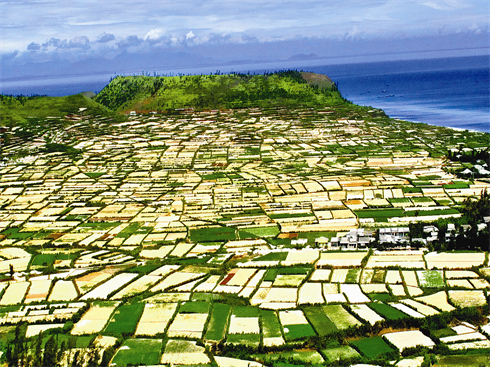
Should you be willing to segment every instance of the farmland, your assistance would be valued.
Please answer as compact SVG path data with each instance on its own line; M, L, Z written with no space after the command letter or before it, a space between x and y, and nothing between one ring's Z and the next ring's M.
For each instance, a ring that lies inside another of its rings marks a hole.
M405 335L415 335L423 345L444 352L446 343L454 349L468 347L487 351L489 284L488 252L472 246L488 232L483 222L471 223L467 208L483 203L490 184L483 178L459 177L464 164L446 159L449 148L484 149L488 143L488 134L455 130L391 119L378 109L351 105L332 90L313 91L303 82L297 89L337 104L280 106L163 110L114 117L88 112L70 117L45 118L32 139L6 127L9 143L1 147L0 184L0 363L6 362L8 345L20 348L25 338L32 348L23 352L33 356L40 331L44 346L53 335L60 346L64 340L69 366L76 351L89 357L99 346L116 366L146 364L213 365L227 358L239 358L241 364L265 363L318 364L351 361L401 360L401 350L411 348ZM459 342L447 343L429 331L436 324L438 329L467 328L479 338L478 343L458 334ZM50 141L67 147L52 152ZM408 330L424 332L415 334L397 334ZM295 85L293 76L284 83Z

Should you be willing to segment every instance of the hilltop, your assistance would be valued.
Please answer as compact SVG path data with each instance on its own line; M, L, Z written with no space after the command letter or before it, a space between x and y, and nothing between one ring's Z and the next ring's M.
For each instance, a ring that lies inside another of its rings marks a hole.
M286 106L290 107L322 105L327 106L341 105L346 103L332 81L327 76L316 74L289 70L260 75L244 74L182 75L169 77L133 76L119 76L115 78L95 97L95 101L115 111L122 112L133 111L140 112L159 111L192 107L200 109L208 108L232 108Z

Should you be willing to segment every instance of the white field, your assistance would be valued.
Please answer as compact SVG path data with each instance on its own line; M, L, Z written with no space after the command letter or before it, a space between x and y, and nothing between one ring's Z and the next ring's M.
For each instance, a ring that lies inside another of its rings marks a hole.
M180 266L176 265L164 265L156 269L147 275L156 276L165 276L174 271L178 269L179 269Z
M189 292L193 290L202 280L203 279L199 278L197 279L192 281L176 287L172 289L172 291L179 292Z
M162 259L166 257L174 248L174 246L163 246L158 249L143 249L140 253L140 257L145 258L151 258L149 259L156 258L160 258Z
M247 285L245 286L254 288L259 284L266 272L266 270L262 269L263 270L258 270L258 271L250 280L247 284Z
M389 287L390 288L392 293L396 296L406 296L404 286L400 284L390 284Z
M230 319L230 324L228 333L233 334L260 334L259 321L259 317L237 317L233 314Z
M464 270L445 270L445 275L447 279L464 278L478 278L479 276L478 274L472 271Z
M143 292L162 278L161 276L145 275L131 283L124 288L111 298L114 299L118 299L122 298L126 296L132 296L137 294Z
M417 287L419 286L418 283L416 275L414 271L407 270L403 270L402 273L402 275L407 286Z
M285 266L298 264L313 263L319 258L319 250L304 249L306 250L293 250L289 252L285 260L280 263Z
M258 305L264 303L269 293L271 288L259 288L255 293L250 300L251 305Z
M449 298L454 305L462 307L466 307L483 306L487 304L486 299L484 294L482 290L456 290L452 291L448 291Z
M398 270L388 270L386 276L385 282L391 284L400 284L402 283L402 279Z
M444 291L440 291L431 295L418 297L415 299L417 300L427 304L435 307L443 311L451 311L455 309L454 307L450 305L447 301L446 293Z
M335 283L324 283L323 286L323 291L324 295L331 294L336 294L340 293L339 290L339 284Z
M412 317L417 318L423 318L426 316L413 309L404 304L400 303L389 303L390 305L391 306Z
M329 265L336 267L345 267L349 266L353 267L360 266L362 260L367 254L367 252L360 252L354 251L356 252L324 252L320 253L320 258L317 263L318 267Z
M331 272L331 270L329 269L315 269L311 275L309 280L312 281L319 281L328 282L330 278Z
M265 298L264 302L276 302L283 303L281 302L292 303L297 303L298 288L284 288L272 287Z
M280 311L279 313L279 317L280 321L283 326L290 325L305 324L309 324L306 318L301 310L289 310L287 311Z
M417 311L426 316L429 316L434 315L439 313L440 312L431 307L424 304L411 299L404 299L400 301L408 305Z
M308 282L303 284L299 290L298 304L312 304L325 303L324 299L322 295L322 283L312 283Z
M424 256L426 260L428 269L436 268L441 269L465 269L470 268L473 266L480 266L484 264L485 260L485 253L481 252L482 253L464 253L464 257L459 253L429 253Z
M194 291L199 292L210 292L215 288L219 281L221 277L222 276L217 275L213 275L197 286L194 290Z
M350 306L351 310L359 316L359 317L372 325L379 321L383 321L384 319L374 311L365 304L353 304L351 305Z
M76 283L78 288L82 294L90 290L96 285L106 280L112 276L113 275L108 272L93 272L80 277L75 280Z
M195 244L191 243L180 243L176 245L174 249L169 255L170 256L182 257L186 254L193 248Z
M361 287L364 293L388 293L388 290L385 284L361 284Z
M210 362L209 357L204 353L205 347L197 346L195 341L169 340L166 348L161 358L161 364L182 365L196 365L209 364ZM180 344L180 350L186 350L181 353L171 353L167 352L167 347L171 345L172 343L176 343Z
M108 321L113 312L119 304L118 302L112 302L102 306L92 306L81 318L74 326L71 332L72 335L92 334L101 332Z
M107 299L109 295L113 292L117 290L138 276L138 274L128 273L122 273L115 276L106 282L100 285L92 290L81 297L81 300L94 299Z
M236 269L235 274L228 282L226 285L233 286L239 286L243 287L255 273L257 269L245 268L239 268L241 269Z
M200 339L202 336L203 329L208 316L208 313L204 314L188 313L184 314L179 312L175 317L172 323L169 328L167 333L169 337L179 337L196 338Z
M143 313L140 319L136 329L135 335L140 336L142 335L153 336L159 333L163 333L174 314L177 308L178 304L176 303L147 303L144 308Z
M345 294L339 293L335 294L328 294L324 295L325 301L327 304L334 303L346 303L347 301L344 295Z
M333 283L344 283L349 270L350 269L334 269L332 274L331 281Z
M284 340L281 335L281 337L271 337L267 338L265 337L263 338L263 342L264 346L277 346L284 345ZM248 366L243 366L246 367ZM216 357L215 358L216 360Z
M194 273L180 272L176 272L171 274L166 278L162 281L151 288L150 291L153 292L163 291L167 289L190 281L201 277L205 275L205 273Z
M436 345L431 339L418 330L411 330L409 331L405 331L389 333L383 335L386 339L396 347L401 353L404 349L418 346L423 346L431 348Z
M490 341L488 340L484 340L480 341L477 341L461 343L451 344L447 347L451 350L456 350L477 349L485 349L490 348Z
M393 266L400 266L406 268L418 268L425 269L425 263L423 259L423 251L398 250L398 251L385 252L377 251L370 257L366 266L368 268L384 267Z
M2 298L0 301L0 305L6 305L21 304L28 289L30 282L11 282L7 288L4 293Z
M362 292L362 291L358 284L340 284L340 291L345 295L349 302L350 303L367 303L372 301Z
M450 343L454 343L464 341L484 340L488 339L482 334L478 332L471 332L473 333L469 333L451 336L446 337L442 337L440 338L441 342L449 344Z
M459 287L463 288L474 289L473 285L466 279L448 279L446 282L449 287Z
M423 290L418 287L408 286L407 287L408 292L411 297L415 297L423 294Z
M477 279L469 279L469 280L476 289L481 289L490 288L490 285L487 280L479 278Z
M48 295L51 286L52 280L50 279L44 279L40 280L33 280L30 287L25 299L25 303L36 302L40 301L45 300Z
M72 281L58 280L54 285L50 295L48 299L49 302L58 301L70 301L76 299L78 296L78 292L73 282Z
M238 286L219 285L212 291L215 293L220 293L237 294L241 292L243 288L244 287Z
M65 325L62 323L60 324L39 324L29 325L27 326L26 337L27 338L38 335L41 332L43 332L50 329L57 328L61 328Z

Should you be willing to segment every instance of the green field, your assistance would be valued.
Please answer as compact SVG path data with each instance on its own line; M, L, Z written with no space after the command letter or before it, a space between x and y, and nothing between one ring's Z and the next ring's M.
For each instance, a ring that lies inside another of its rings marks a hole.
M327 361L331 363L339 361L351 361L356 360L361 358L361 355L354 349L349 346L339 346L341 347L331 348L321 350L321 353L326 357Z
M326 316L333 322L338 329L346 329L350 327L356 326L360 326L362 324L358 320L343 308L342 305L326 305L321 307L324 311Z
M260 342L260 334L228 334L226 339L227 343L238 344L240 344L252 346L258 346Z
M438 356L438 362L433 366L448 367L458 367L462 366L469 367L473 367L490 366L490 357L487 352L486 354L478 355L469 354L465 355L456 355Z
M265 274L263 281L274 281L278 273L278 270L280 269L274 268L270 269L268 269Z
M365 356L369 358L377 358L384 354L388 353L392 353L395 351L379 336L375 336L377 337L359 339L351 342L351 344L355 347Z
M284 334L286 341L296 340L299 339L309 337L317 335L310 324L296 324L294 325L289 325L283 326Z
M419 283L421 287L434 288L441 288L445 287L445 284L442 271L438 270L425 270L423 271L419 271L417 272Z
M124 304L118 307L114 313L104 331L104 334L110 335L119 336L125 333L133 334L136 329L137 324L145 307L145 303L141 303L137 302L139 303Z
M257 258L253 259L253 261L280 261L285 260L288 254L287 252L271 252L271 253L261 256Z
M262 332L264 338L269 338L282 337L281 326L277 315L275 311L269 310L262 310L261 308L260 313L262 325Z
M308 320L314 328L319 335L327 335L338 330L334 323L328 318L320 307L308 307L303 310Z
M224 304L218 303L214 303L212 311L210 320L205 334L204 339L208 340L219 341L223 339L225 334L226 329L229 315L231 310L231 306Z
M259 315L259 308L254 306L235 306L233 310L233 314L237 317L258 317Z
M287 352L282 352L270 354L259 354L252 356L261 362L269 365L276 361L285 361L297 363L303 363L311 365L320 365L325 362L321 354L316 351L285 351Z
M273 237L277 236L280 232L279 228L276 226L268 226L266 227L258 227L244 228L244 229L240 231L240 237L243 238L247 238L242 236L242 231L245 237L248 233L254 236L264 238L269 237Z
M116 366L139 365L158 365L160 362L160 358L162 347L162 339L127 339L123 344L114 357L113 362Z
M208 313L211 305L209 302L195 301L193 302L186 302L181 304L179 308L179 313Z
M368 304L374 311L383 317L389 320L396 320L405 318L409 317L409 316L395 308L392 307L384 303L378 302L374 302Z
M346 277L345 283L357 283L358 281L360 270L359 268L352 268L354 269L349 269L349 270Z
M222 226L218 227L204 228L194 229L190 231L190 240L194 242L211 242L220 241L235 240L236 238L235 229L229 227Z
M380 208L376 209L369 209L355 210L354 212L358 217L359 218L384 218L399 217L403 217L405 213L403 209L389 208L391 209L383 209Z

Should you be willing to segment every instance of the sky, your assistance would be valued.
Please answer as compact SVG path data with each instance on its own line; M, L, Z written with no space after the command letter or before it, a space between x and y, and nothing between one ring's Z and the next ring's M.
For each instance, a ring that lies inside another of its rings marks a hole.
M267 0L170 0L1 0L0 5L0 51L1 65L0 78L28 75L34 76L52 73L102 72L104 62L110 71L146 67L153 68L183 65L190 66L228 64L246 62L321 58L325 60L350 56L368 55L372 58L386 59L386 54L394 54L401 59L410 53L434 51L434 57L450 51L455 55L490 54L490 0L301 0L289 1Z

